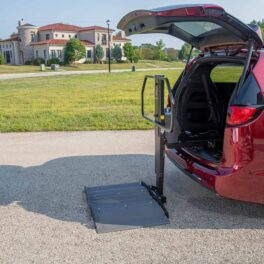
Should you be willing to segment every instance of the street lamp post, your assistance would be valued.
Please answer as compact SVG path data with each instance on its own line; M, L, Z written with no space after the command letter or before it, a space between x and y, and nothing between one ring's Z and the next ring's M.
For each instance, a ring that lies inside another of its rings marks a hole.
M109 69L109 73L111 73L111 55L110 57L111 53L110 48L111 48L110 43L111 40L110 35L110 22L109 18L106 22L108 27L108 61Z

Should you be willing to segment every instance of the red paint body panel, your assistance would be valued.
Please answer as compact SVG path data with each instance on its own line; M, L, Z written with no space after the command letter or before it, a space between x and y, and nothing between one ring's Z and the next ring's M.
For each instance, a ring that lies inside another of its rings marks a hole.
M260 55L259 60L256 66L254 67L253 72L254 75L257 81L260 88L261 88L263 95L264 93L264 52L261 52Z
M206 15L205 12L206 9L217 9L223 11L225 10L221 7L216 5L203 4L205 5L189 6L187 5L186 7L171 9L162 11L154 12L151 14L154 16L183 16L181 17L188 16L202 16Z
M227 127L225 132L222 162L218 165L209 163L207 160L199 159L193 157L183 149L181 152L174 150L166 149L166 152L170 159L179 165L188 173L193 174L193 177L203 185L208 188L214 190L220 195L224 197L245 201L260 203L264 203L264 112L262 112L258 118L249 124L235 128Z
M239 200L260 203L264 203L264 109L264 104L260 99L255 102L241 100L233 106L236 111L236 115L231 116L230 126L226 126L224 133L223 155L220 163L213 163L189 152L185 148L177 149L166 149L167 156L179 167L191 177L206 187L225 197ZM256 30L246 25L237 19L225 12L223 8L217 5L211 4L196 4L194 5L180 5L160 8L152 10L136 10L124 16L118 24L118 28L126 32L127 35L152 33L164 33L179 38L204 52L216 50L227 50L231 53L232 50L247 54L248 50L242 50L240 49L246 47L253 39L254 55L255 60L252 60L249 69L254 76L264 96L264 50L257 51L263 47L263 42ZM195 37L191 30L185 30L180 28L176 23L183 22L208 22L219 25L222 30L210 30ZM242 111L239 107L256 108L256 116L252 114L252 119L248 116L244 121L252 120L251 122L242 124L244 117ZM204 53L192 60L187 66L186 71L192 68L200 57L207 54ZM256 97L261 94L258 89ZM254 79L254 86L252 89L257 86ZM232 126L239 123L243 125Z

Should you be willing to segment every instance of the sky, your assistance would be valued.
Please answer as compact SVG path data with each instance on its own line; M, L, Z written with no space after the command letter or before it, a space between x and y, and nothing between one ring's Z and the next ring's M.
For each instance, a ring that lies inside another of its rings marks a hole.
M117 24L122 17L129 12L138 9L149 9L171 5L199 3L208 3L208 1L194 0L187 1L169 0L135 0L131 1L119 0L98 0L96 1L84 0L16 0L6 1L0 0L0 38L7 38L12 33L16 31L18 21L22 18L28 23L40 26L59 22L81 26L89 26L93 25L106 26L105 20L110 19L112 28L116 29ZM259 20L264 19L264 0L223 0L221 1L209 1L209 3L214 3L224 7L227 12L238 18L243 22L248 23L254 19ZM179 48L183 43L176 38L165 35L157 34L155 35L138 35L130 37L134 45L138 45L142 43L150 43L154 44L158 39L163 39L167 47Z

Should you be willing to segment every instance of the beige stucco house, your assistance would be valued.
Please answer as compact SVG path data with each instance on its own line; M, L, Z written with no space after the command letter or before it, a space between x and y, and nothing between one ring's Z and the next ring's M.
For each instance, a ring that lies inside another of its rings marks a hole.
M87 60L94 61L95 57L94 51L97 44L100 44L104 50L104 60L107 60L108 48L108 28L98 26L82 27L60 23L52 24L40 27L35 26L27 23L20 19L17 29L18 30L17 34L13 34L9 39L0 40L0 51L4 56L6 64L12 64L16 65L23 64L27 61L31 61L35 58L42 58L46 61L52 58L59 58L62 62L64 59L64 53L65 47L69 39L76 38L81 40L86 50L86 57L79 61L80 63ZM110 29L110 46L112 49L115 45L119 45L122 48L124 44L131 41L125 37L123 32L113 36L114 30Z

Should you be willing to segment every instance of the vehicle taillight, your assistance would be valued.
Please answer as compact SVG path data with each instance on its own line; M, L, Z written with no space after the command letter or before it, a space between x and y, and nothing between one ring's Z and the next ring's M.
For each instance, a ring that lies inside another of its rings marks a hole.
M230 106L228 110L227 119L227 124L230 125L240 125L249 121L255 117L257 112L257 109L253 107L234 106Z

